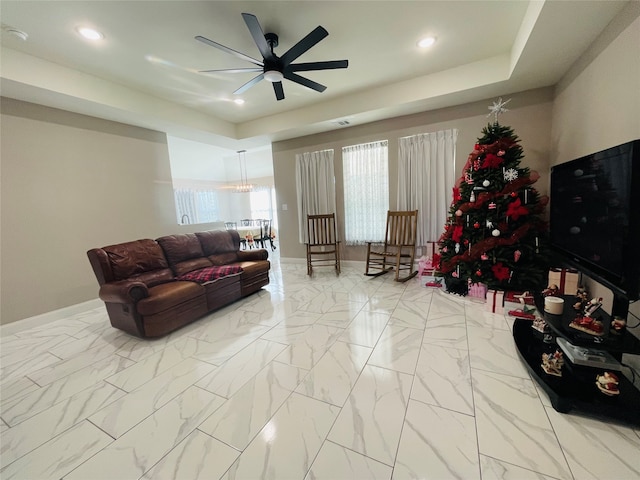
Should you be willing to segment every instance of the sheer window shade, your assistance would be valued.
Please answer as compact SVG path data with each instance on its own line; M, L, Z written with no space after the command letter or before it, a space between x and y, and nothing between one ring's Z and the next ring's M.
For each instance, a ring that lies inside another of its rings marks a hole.
M441 131L399 138L398 169L398 210L418 210L418 225L417 246L424 246L430 241L436 241L439 237L446 220L451 197L450 193L455 181L455 160L457 129L450 129Z
M345 205L345 241L347 245L363 245L369 242L382 242L384 236L387 212L389 208L388 141L381 141L345 147L342 149Z
M335 213L336 207L335 194L334 149L296 154L296 181L298 216L299 239L300 243L307 243L307 214L320 214Z

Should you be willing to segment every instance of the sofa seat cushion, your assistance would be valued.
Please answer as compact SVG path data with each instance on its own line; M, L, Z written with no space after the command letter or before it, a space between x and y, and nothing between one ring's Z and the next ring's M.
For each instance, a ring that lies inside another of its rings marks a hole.
M173 281L175 282L165 283L149 288L149 297L140 300L137 304L138 313L144 316L150 315L154 315L182 303L196 299L202 296L204 301L205 290L201 285L191 282Z
M177 280L195 282L201 284L207 284L215 281L221 278L240 274L242 271L241 265L225 265L223 266L214 266L200 269L181 275Z

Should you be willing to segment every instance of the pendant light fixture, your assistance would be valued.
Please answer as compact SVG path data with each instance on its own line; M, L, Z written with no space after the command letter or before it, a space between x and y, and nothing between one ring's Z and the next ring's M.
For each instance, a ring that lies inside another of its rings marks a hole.
M246 149L237 151L240 170L240 184L235 186L235 191L238 193L246 193L251 192L255 189L255 185L248 183L247 175L246 160Z

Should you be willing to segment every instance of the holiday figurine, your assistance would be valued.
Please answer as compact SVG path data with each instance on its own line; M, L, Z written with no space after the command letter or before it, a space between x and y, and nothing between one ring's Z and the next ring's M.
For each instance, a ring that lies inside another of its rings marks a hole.
M564 364L563 353L557 349L553 354L549 354L545 353L542 354L542 362L541 367L547 374L560 377L562 376L562 368Z

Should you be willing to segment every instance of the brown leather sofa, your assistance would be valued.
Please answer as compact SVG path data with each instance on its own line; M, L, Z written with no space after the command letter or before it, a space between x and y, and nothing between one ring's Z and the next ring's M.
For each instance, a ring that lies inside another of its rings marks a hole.
M156 240L144 239L88 250L87 255L100 285L99 296L105 303L112 326L136 336L145 338L162 336L183 326L212 311L259 290L269 283L269 268L268 253L266 249L240 250L240 239L237 231L229 230L165 236Z

